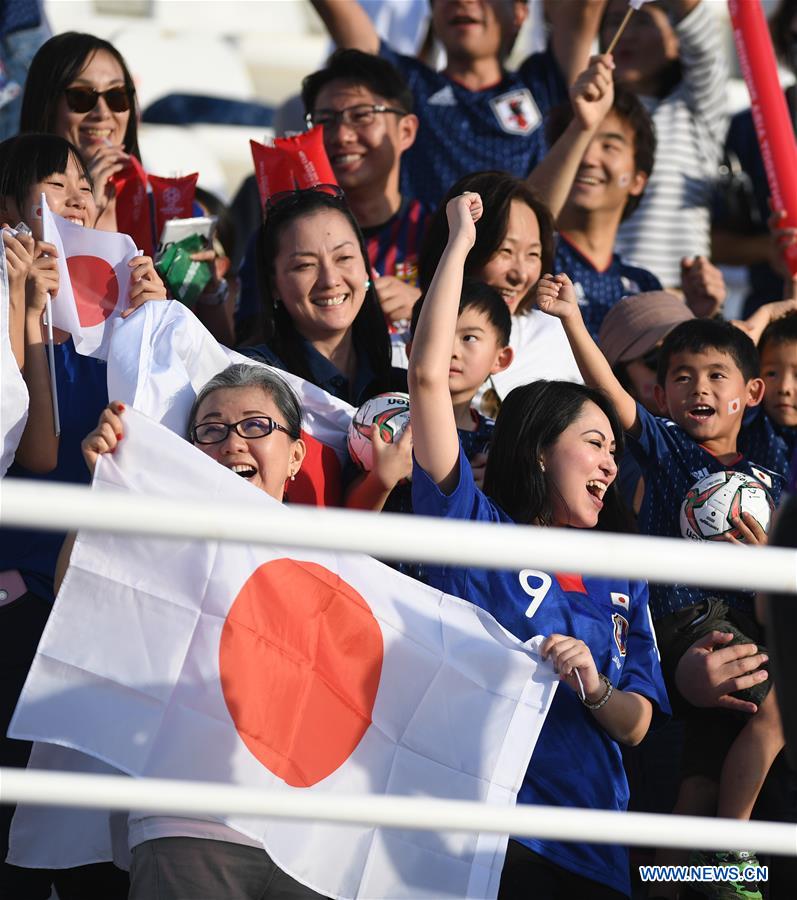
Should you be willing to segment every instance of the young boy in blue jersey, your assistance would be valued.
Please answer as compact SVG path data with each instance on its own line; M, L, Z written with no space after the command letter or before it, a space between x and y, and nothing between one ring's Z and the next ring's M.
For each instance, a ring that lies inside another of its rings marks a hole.
M566 272L572 281L589 332L595 339L607 311L624 296L663 289L658 279L651 271L626 264L614 250L620 224L628 219L639 205L655 161L656 137L651 117L634 93L613 83L614 63L610 54L592 58L571 91L571 103L553 109L545 125L551 149L527 180L551 210L559 231L555 262L555 270ZM689 306L702 314L713 314L724 295L721 275L703 259L688 269L681 284Z
M797 310L793 310L771 322L765 329L758 343L758 348L761 361L761 371L765 386L764 406L767 414L779 430L790 430L792 436L797 425Z
M765 393L755 344L741 329L717 320L695 319L681 323L666 336L660 351L655 394L660 406L668 411L670 419L655 418L623 388L586 328L571 281L565 274L544 276L538 289L538 306L561 320L586 383L604 390L613 401L645 479L645 493L638 520L642 533L680 537L679 508L689 489L710 473L732 470L747 473L765 484L777 504L785 479L772 469L769 455L750 462L737 449L745 410L759 405ZM687 722L685 775L716 776L722 763L716 807L718 816L749 819L763 781L783 742L776 702L763 665L768 659L754 643L761 632L753 618L753 599L750 593L725 591L718 594L684 585L651 585L650 594L665 674L678 691ZM688 654L726 645L737 645L741 648L738 669L712 704L703 702L711 690L710 677L691 670L692 682L684 678L680 663ZM717 743L720 735L728 738L727 717L722 710L694 715L697 706L712 705L750 715L728 747ZM764 544L767 537L757 520L746 512L732 520L745 543Z
M528 13L527 0L431 0L433 32L446 51L446 68L439 73L415 58L400 55L381 40L363 8L352 0L312 0L338 47L353 47L386 58L402 72L415 96L420 125L416 143L407 153L402 164L402 187L408 193L435 207L451 186L462 177L474 171L499 170L524 178L546 152L542 119L552 107L566 99L568 86L585 66L603 8L601 0L556 0L545 5L552 31L549 50L529 56L515 72L506 71L503 64Z
M509 345L511 330L511 318L507 305L497 290L473 278L466 278L463 283L449 370L449 386L458 434L466 457L471 464L477 484L482 484L487 450L495 423L479 413L471 406L474 397L489 376L505 370L512 362L513 352ZM395 489L408 479L412 470L412 440L409 428L396 444L383 443L378 426L372 428L374 451L374 467L349 489L346 505L352 508L412 512L409 484L404 491ZM413 334L424 302L420 302L413 311L412 330Z
M769 321L763 329L759 328L758 349L761 362L761 374L766 388L763 403L746 417L740 438L740 451L753 460L768 454L773 468L782 475L787 475L790 461L797 447L797 300L773 302L760 307L747 322L762 318ZM782 309L787 309L786 315L776 315ZM756 332L749 332L754 338Z

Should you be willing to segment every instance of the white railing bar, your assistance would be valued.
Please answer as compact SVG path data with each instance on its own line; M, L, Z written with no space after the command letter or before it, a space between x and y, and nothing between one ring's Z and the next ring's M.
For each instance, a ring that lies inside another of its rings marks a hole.
M393 796L350 796L305 792L271 792L245 787L197 782L0 768L0 802L120 810L136 810L175 815L257 816L272 819L311 820L419 830L498 833L567 841L662 847L722 850L731 847L751 848L776 854L797 856L797 825L771 822L747 822L724 819L522 805L502 808L476 802Z
M550 572L571 572L600 577L613 577L724 588L797 593L797 551L783 548L749 548L726 544L610 533L444 520L414 515L408 516L294 506L271 519L263 515L262 505L248 511L237 504L126 494L95 493L83 486L4 479L0 484L0 526L50 530L87 530L171 538L189 538L364 553L383 559L479 566L494 569L538 568Z

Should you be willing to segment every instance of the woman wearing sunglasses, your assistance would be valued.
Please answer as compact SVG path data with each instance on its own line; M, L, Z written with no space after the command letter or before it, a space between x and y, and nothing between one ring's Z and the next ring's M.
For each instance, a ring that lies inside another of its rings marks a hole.
M125 168L131 155L140 158L138 145L136 95L132 78L121 55L109 42L89 34L68 32L50 38L39 50L31 63L25 86L19 131L52 133L64 138L79 148L86 161L94 186L94 194L98 215L95 226L104 230L116 231L116 197L111 177Z
M258 236L257 249L258 276L266 343L243 351L254 358L292 373L357 406L380 392L406 389L406 370L392 368L389 336L374 285L363 237L337 185L319 185L312 189L275 194L267 203L265 219Z

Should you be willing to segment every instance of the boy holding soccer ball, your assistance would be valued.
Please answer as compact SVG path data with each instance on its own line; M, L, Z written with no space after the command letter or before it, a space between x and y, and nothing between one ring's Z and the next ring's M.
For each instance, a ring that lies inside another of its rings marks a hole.
M761 403L765 393L756 348L749 336L729 323L699 318L683 322L667 335L660 350L655 397L670 418L654 417L623 388L584 325L575 292L567 275L544 276L538 287L538 307L560 318L586 384L603 389L613 401L645 479L645 493L639 515L639 530L650 535L681 536L681 503L696 484L713 473L740 472L763 484L776 504L785 483L768 452L751 462L738 451L744 411ZM723 817L749 818L764 779L783 742L775 696L769 689L766 654L756 645L760 630L753 616L753 595L744 591L711 592L685 585L650 585L650 604L656 627L665 675L675 704L679 703L687 724L679 812L708 812L709 785L719 780L716 812ZM720 538L734 543L765 544L766 532L754 516L744 512L731 518ZM695 809L688 798L701 800L703 808ZM719 707L712 713L695 707Z
M505 301L496 289L473 278L465 278L461 294L456 330L449 371L449 385L459 437L478 484L482 482L487 450L495 423L477 412L471 405L474 397L490 375L503 371L510 365L514 354L509 345L511 330L511 317ZM374 467L353 483L347 494L346 505L350 508L412 512L409 486L406 482L412 472L411 431L409 427L396 444L385 444L379 436L379 429L375 425L372 431ZM414 306L412 321L412 334L420 314L423 299ZM411 341L407 349L411 354Z

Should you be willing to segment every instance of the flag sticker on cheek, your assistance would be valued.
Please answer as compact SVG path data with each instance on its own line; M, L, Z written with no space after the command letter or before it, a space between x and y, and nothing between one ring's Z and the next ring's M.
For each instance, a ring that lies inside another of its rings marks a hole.
M741 407L741 403L739 398L734 398L728 402L728 409L727 407L728 414L733 414L738 413Z
M366 601L343 579L316 563L279 558L260 566L252 573L233 602L222 629L219 658L222 691L229 712L242 741L263 766L293 787L310 787L335 772L351 755L370 726L381 675L384 649L381 629Z
M623 188L629 186L631 179L629 174L625 173L618 176L618 185Z

